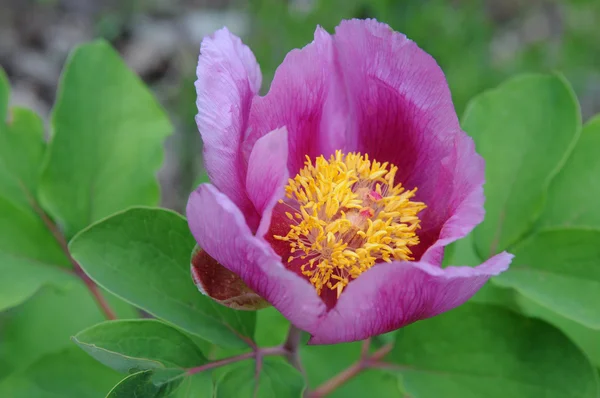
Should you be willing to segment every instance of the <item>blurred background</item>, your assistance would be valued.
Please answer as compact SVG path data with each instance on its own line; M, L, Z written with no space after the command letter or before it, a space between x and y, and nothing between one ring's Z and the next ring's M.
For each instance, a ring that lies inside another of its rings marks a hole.
M48 122L62 66L70 50L79 43L101 37L111 42L132 69L149 85L168 112L177 130L167 141L167 157L160 173L164 206L183 211L188 194L203 175L201 163L201 145L194 121L195 110L195 66L202 37L225 25L251 46L263 70L263 92L267 90L275 69L290 49L310 43L316 25L320 24L331 32L341 19L373 17L404 33L437 59L447 76L459 116L471 97L519 72L562 71L573 86L581 103L584 120L600 111L600 0L249 0L0 0L0 65L6 70L13 87L11 104L32 108Z

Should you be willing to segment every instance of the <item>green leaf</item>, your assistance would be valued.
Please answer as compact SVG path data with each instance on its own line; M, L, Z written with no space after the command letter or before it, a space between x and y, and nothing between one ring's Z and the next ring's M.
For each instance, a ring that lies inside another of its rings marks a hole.
M256 312L257 316L255 335L255 342L260 346L275 346L281 344L285 341L291 323L277 310L273 307L269 307Z
M40 169L45 147L43 139L43 125L41 119L31 111L19 108L12 109L9 116L7 112L9 86L4 73L0 71L0 275L0 312L23 302L43 286L49 284L61 285L70 279L66 273L58 268L68 265L68 261L57 242L40 217L35 197Z
M518 313L522 312L517 301L520 296L514 289L501 287L493 283L487 282L468 302L498 306L512 311Z
M304 381L302 375L293 367L282 361L267 358L263 362L257 384L255 368L255 363L251 361L244 362L225 373L216 383L214 398L250 398L254 397L267 398L278 398L282 397L297 398L301 398L305 389Z
M137 320L121 320L104 322L93 326L79 333L73 337L73 341L94 358L106 365L120 372L126 373L157 368L184 368L198 366L206 362L206 358L192 340L180 331L157 320L149 319L141 319Z
M597 373L588 360L562 333L546 323L526 318L495 306L468 303L451 311L433 318L413 324L403 329L392 352L386 359L397 364L402 374L403 384L410 396L422 398L456 397L465 398L504 398L508 397L531 398L596 398L600 392Z
M4 314L0 322L0 380L12 372L24 369L43 356L74 345L69 338L79 331L93 324L103 321L104 317L91 295L82 283L75 281L59 289L44 287L38 293L25 303ZM120 317L132 317L136 315L132 307L128 306L114 297L107 295L107 299Z
M43 123L39 116L30 110L22 108L13 108L10 112L9 120L0 128L0 156L1 162L0 183L3 187L2 196L16 205L27 209L31 208L31 201L36 190L45 149Z
M0 383L0 396L14 398L102 398L119 379L120 375L116 372L103 366L75 347L60 352L45 356L25 370L14 374Z
M544 213L542 215L540 224L541 228L562 227L581 227L600 228L600 206L597 199L600 195L600 158L598 154L600 147L600 115L584 126L581 136L566 164L553 181L551 185Z
M585 353L595 366L600 367L600 331L588 328L576 322L561 316L550 309L538 304L515 291L513 288L503 288L492 283L488 283L481 289L476 294L470 301L471 302L494 305L506 308L514 312L523 314L529 317L534 317L546 321L559 329L564 333Z
M555 326L565 333L587 355L595 366L600 368L600 331L591 329L559 315L545 307L541 306L521 295L517 295L517 302L521 309L527 316L539 318Z
M514 249L515 258L509 270L492 280L501 286L513 288L526 297L567 318L593 329L600 329L600 312L598 308L600 297L600 230L566 229L540 231Z
M484 258L508 248L526 234L540 215L550 181L564 163L579 135L581 124L578 104L571 89L564 79L557 75L526 75L508 81L500 86L477 97L470 103L463 119L463 128L475 139L477 150L486 160L486 183L484 188L486 197L486 219L475 230L475 244L480 257Z
M40 187L40 199L43 207L61 224L68 238L90 224L115 212L134 205L157 205L159 200L159 187L155 174L162 162L163 140L172 131L172 127L161 107L141 81L125 64L115 51L105 42L97 41L77 47L67 61L60 83L52 116L53 133L47 160Z
M106 398L162 398L170 396L178 389L185 376L185 372L181 370L171 369L157 369L155 370L148 370L132 374L125 378L110 391Z
M483 262L475 250L474 244L473 231L465 237L451 244L445 249L443 262L443 266L454 265L465 266L463 265L474 266L478 266Z
M0 312L19 305L35 294L39 289L46 285L64 285L75 280L74 276L57 266L34 261L14 255L0 252L0 288Z
M164 209L135 208L117 214L93 225L76 236L70 244L70 252L95 282L127 301L164 320L214 343L240 348L247 346L240 334L249 337L254 336L255 312L233 310L216 303L199 292L192 280L190 273L190 255L195 244L185 219L176 213Z
M172 396L175 398L213 398L214 396L213 392L214 386L211 372L200 372L185 378Z

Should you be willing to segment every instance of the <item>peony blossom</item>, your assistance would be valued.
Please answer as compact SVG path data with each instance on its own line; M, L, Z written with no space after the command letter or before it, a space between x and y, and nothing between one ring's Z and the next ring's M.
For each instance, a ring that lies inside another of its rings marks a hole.
M186 211L191 230L204 254L192 268L196 282L207 292L202 282L207 268L224 266L245 283L244 295L254 292L275 307L297 327L311 333L310 344L327 344L353 341L388 332L411 323L440 314L464 303L491 277L507 269L512 257L509 253L498 254L477 267L441 267L445 246L469 233L484 217L484 160L476 153L474 143L460 128L445 77L433 58L403 35L374 20L343 21L332 36L318 27L313 42L302 49L291 51L278 68L267 95L260 96L261 72L252 51L224 27L202 42L197 72L197 124L204 143L204 161L211 183L200 185L190 196Z

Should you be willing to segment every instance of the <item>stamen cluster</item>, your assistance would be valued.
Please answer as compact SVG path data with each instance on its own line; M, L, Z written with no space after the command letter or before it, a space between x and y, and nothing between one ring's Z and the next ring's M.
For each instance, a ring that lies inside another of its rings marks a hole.
M416 231L420 226L419 212L426 207L424 203L411 201L417 189L406 191L400 183L395 184L395 178L398 168L393 165L370 160L367 154L353 153L344 154L339 150L327 160L321 155L313 163L308 156L304 166L296 176L287 183L285 199L279 202L288 206L290 210L286 214L290 221L290 229L286 236L274 236L279 240L289 242L291 250L287 262L302 261L301 271L315 287L319 295L326 288L336 291L338 297L349 282L380 261L413 260L410 247L420 243Z

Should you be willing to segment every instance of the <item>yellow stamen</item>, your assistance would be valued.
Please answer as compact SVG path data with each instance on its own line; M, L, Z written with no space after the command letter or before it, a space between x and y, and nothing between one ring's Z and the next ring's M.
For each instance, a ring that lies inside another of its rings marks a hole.
M275 236L275 239L289 242L292 249L288 263L298 259L305 260L300 269L320 294L325 287L337 292L338 298L349 282L374 265L377 261L413 260L410 247L420 243L416 231L420 226L420 220L417 214L426 207L424 203L410 201L417 189L406 191L400 183L394 184L397 167L388 163L380 163L358 153L349 153L345 155L339 150L327 160L322 155L313 162L307 155L305 165L286 187L286 200L279 202L288 205L287 218L291 221L290 230L286 236Z

